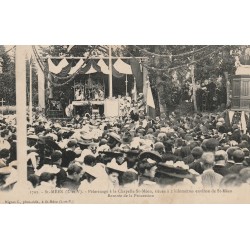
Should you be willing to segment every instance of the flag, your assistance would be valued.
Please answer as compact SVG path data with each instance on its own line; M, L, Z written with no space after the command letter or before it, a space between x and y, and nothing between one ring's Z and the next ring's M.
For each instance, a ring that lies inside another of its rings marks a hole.
M134 78L134 86L131 92L132 96L132 98L136 103L137 99L137 91L136 82Z
M226 127L228 131L231 130L231 124L229 116L229 111L226 111L224 119L225 119L225 127Z
M147 115L153 118L155 118L155 105L153 97L151 88L150 83L148 80L147 96L146 103L147 111Z
M247 129L247 126L245 117L245 113L243 110L241 113L241 126L243 133L246 133Z
M234 115L234 111L230 111L232 110L228 111L230 124L232 124L232 120Z
M140 63L139 63L137 59L133 58L131 58L130 61L131 68L133 76L135 77L137 86L137 91L138 89L139 93L143 92L143 76Z

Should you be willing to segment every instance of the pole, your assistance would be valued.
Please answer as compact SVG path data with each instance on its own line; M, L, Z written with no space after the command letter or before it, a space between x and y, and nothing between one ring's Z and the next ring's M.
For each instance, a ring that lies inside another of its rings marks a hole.
M2 117L4 114L4 105L3 105L5 101L4 102L3 97L1 101L2 107Z
M126 78L125 82L126 86L126 97L128 93L127 88L128 80L127 79L127 75L126 73Z
M193 94L194 110L196 112L197 112L197 108L196 95L196 87L194 73L194 64L191 65L191 74L192 82ZM194 62L194 54L192 57L192 63Z
M30 75L30 89L29 104L29 119L31 125L33 123L32 114L32 58L30 58L30 73L29 71Z
M16 58L15 62L16 74L16 105L17 139L17 161L18 165L17 169L18 173L18 179L17 186L21 188L27 183L27 151L26 147L27 143L26 110L26 66L25 62L26 50L26 46L20 45L16 47Z
M112 78L112 47L113 46L109 45L109 96L111 99L113 95L113 91Z

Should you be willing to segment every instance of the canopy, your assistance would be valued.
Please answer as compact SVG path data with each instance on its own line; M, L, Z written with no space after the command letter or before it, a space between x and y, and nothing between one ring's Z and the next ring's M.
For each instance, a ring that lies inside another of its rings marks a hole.
M72 75L76 73L85 74L92 74L97 72L101 72L104 74L109 74L109 70L108 61L107 63L102 59L91 59L86 63L82 58L78 60L78 62L73 66L72 60L73 61L74 60L75 63L75 59L69 59L62 58L60 62L56 65L53 62L49 57L48 59L48 66L49 72L50 72L55 76L63 76ZM113 75L116 77L121 77L124 75L122 74L132 75L132 72L131 65L127 63L119 58L118 57L113 64L112 69L114 71Z

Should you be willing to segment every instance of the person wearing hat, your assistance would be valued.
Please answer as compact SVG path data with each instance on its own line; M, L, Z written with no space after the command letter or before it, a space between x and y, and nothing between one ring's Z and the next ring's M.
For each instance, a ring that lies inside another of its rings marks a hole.
M3 167L7 166L9 157L10 157L10 152L9 150L4 148L5 149L0 150L0 168Z
M17 171L14 167L10 166L6 166L8 167L4 167L0 168L0 191L9 191L13 190L14 186L18 179Z
M37 190L41 191L46 190L55 190L56 188L56 174L54 173L48 172L45 172L41 173L41 174L39 178L39 183L41 184L37 186L36 189Z
M144 158L138 163L139 181L139 186L146 185L146 183L156 184L155 183L155 175L157 167L157 163L155 160L148 158Z
M67 147L64 151L63 149L62 156L62 161L61 166L64 168L68 168L69 164L74 161L77 156L75 152L75 150L77 146L77 141L75 139L71 139L67 144Z
M122 165L117 164L116 160L114 157L111 161L106 164L104 175L103 173L91 183L91 186L94 187L98 188L102 187L103 189L118 188L120 187L121 180L123 173L127 171L127 165L125 161ZM97 167L96 165L94 168Z
M231 173L227 167L226 169L227 157L227 153L223 150L219 150L215 152L215 164L213 168L214 171L219 174L223 176L227 175Z
M85 190L90 187L91 187L92 182L96 180L97 178L101 178L102 177L104 173L104 168L103 171L99 168L97 166L93 167L89 166L84 166L83 169L84 174L83 174L80 186L79 186L78 190Z
M39 169L35 169L35 173L38 177L39 176L44 172L48 172L51 173L56 174L60 172L62 168L61 166L62 160L62 154L61 152L56 150L51 155L51 164L45 164ZM64 171L63 169L62 171Z
M164 163L162 162L158 163L157 168L155 175L155 180L157 184L160 188L164 188L169 186L173 187L174 186L178 187L183 186L187 188L188 187L192 187L196 181L196 177L199 174L194 171L189 169L188 165L187 165L182 161L178 161L175 163L172 161L167 161Z
M153 149L161 155L165 153L165 148L163 143L161 142L156 142L153 147Z
M11 173L11 169L8 167L4 167L0 168L0 191L5 191L6 183L7 178L9 177Z
M114 132L110 132L112 133L109 133L108 141L107 144L111 149L117 146L118 147L120 146L121 142L120 136Z
M79 187L81 183L81 180L83 176L84 172L82 167L77 164L73 163L75 164L70 164L67 170L67 179L66 177L62 184L62 188L65 188L74 191L78 190Z
M226 168L228 168L228 169L235 164L235 163L233 159L233 154L235 150L239 149L240 148L233 146L235 147L230 147L226 150L228 158L227 156L227 159Z
M130 149L126 151L124 151L125 155L125 160L127 163L128 170L129 169L137 169L138 159L138 155L140 154L140 150L134 149Z
M118 188L120 184L123 173L127 171L127 163L125 162L121 165L117 164L116 160L114 159L112 159L112 161L106 165L106 171L108 176L108 180L111 187Z
M192 169L196 171L197 173L202 174L204 170L201 164L201 158L203 153L203 149L200 147L194 147L191 152L192 156L193 156L194 160L193 162L189 164L190 169Z

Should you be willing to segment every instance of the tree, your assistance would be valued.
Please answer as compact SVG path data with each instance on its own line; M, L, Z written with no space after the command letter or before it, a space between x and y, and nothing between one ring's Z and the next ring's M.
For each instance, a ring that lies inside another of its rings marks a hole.
M2 58L2 64L1 62L2 68L2 73L0 73L0 90L1 88L0 99L4 98L5 104L6 105L15 105L16 101L15 81L15 67L14 62L12 62L9 56L6 52L5 46L1 45L0 46L0 58Z
M160 103L164 109L160 110L164 113L166 109L172 110L179 104L182 99L180 98L182 92L184 91L186 83L190 83L193 82L194 86L196 81L200 81L202 82L211 77L215 77L216 78L221 77L224 85L227 81L226 76L232 77L235 71L234 60L235 55L242 55L243 52L248 46L224 46L218 45L214 46L194 45L159 45L155 46L141 45L139 46L131 46L130 53L134 53L137 52L136 56L147 56L149 59L147 65L150 77L156 88L158 90ZM176 101L175 96L180 96Z

